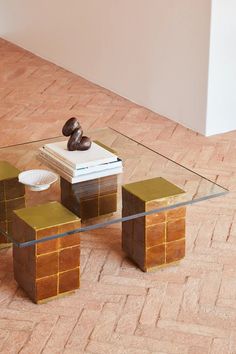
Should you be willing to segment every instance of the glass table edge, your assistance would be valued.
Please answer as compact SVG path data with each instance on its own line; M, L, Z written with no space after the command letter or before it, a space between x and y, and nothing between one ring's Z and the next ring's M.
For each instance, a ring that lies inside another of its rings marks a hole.
M73 234L80 233L106 227L113 224L126 221L131 220L138 218L156 213L162 212L173 209L189 205L195 204L195 203L211 199L218 197L223 196L229 193L230 190L224 189L224 191L213 195L201 197L197 199L186 202L180 202L173 205L166 206L161 208L154 209L150 211L136 214L115 219L104 222L97 224L86 226L60 234L48 236L38 240L33 240L22 242L18 242L11 237L10 235L3 231L1 231L7 239L13 243L16 247L22 248L32 246L36 244L41 243L59 238L68 236Z
M139 145L158 155L185 169L190 172L215 185L219 187L225 191L226 193L230 191L217 183L205 177L185 166L156 151L136 140L111 127L107 126L102 128L96 129L91 131L91 133L104 130L109 129L117 133ZM28 145L45 141L50 140L65 138L63 135L58 135L60 136L46 138L40 139L33 141L21 143L14 145L0 147L0 151L3 149L12 148L16 146ZM86 133L89 133L89 129L88 132Z
M196 175L209 182L210 182L216 186L217 186L226 191L226 193L230 191L217 183L211 180L192 170L184 165L182 165L179 163L164 155L160 153L138 141L134 139L129 137L113 128L109 127L108 128L121 135L138 144L152 152L166 159L179 166Z
M149 150L158 155L163 157L177 165L204 179L221 188L223 191L211 195L207 195L193 200L182 202L177 203L173 205L167 206L160 208L154 209L150 211L136 214L130 216L122 217L114 219L101 223L82 227L65 233L54 235L37 240L32 240L24 242L18 242L15 240L8 234L1 229L1 233L10 241L15 245L20 248L27 247L40 243L63 237L65 237L76 233L89 231L105 227L116 223L123 222L134 219L144 216L169 210L188 205L194 204L198 202L203 201L217 197L223 196L229 193L229 190L210 180L185 166L180 164L173 160L133 139L111 127L103 127L93 131L101 131L105 129L109 129L125 137ZM63 138L63 135L61 135L51 138L45 138L34 141L12 145L8 146L0 147L0 151L3 149L12 148L16 146L28 145L44 141L56 139Z

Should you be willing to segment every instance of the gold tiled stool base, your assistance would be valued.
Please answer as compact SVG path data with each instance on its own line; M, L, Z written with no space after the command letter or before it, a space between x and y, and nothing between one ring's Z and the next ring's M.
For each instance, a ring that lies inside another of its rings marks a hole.
M0 232L0 250L6 248L7 248L12 246L12 243L6 238L4 234ZM5 222L0 222L0 230L2 230L7 233L12 234L12 222L11 222L3 221Z
M174 219L169 219L168 211L165 216L165 221L162 223L148 225L148 216L124 222L122 225L122 248L135 263L144 271L149 271L155 268L167 265L181 260L185 255L185 217ZM181 212L185 216L185 208L177 209L176 210L177 215ZM169 236L174 232L174 228L176 228L176 233L173 239ZM153 215L154 216L159 217L158 213Z
M2 230L11 236L12 224L13 210L16 209L21 208L25 206L25 189L23 185L18 182L18 174L21 172L9 163L5 161L0 161L0 249L2 249L11 246L11 244L1 231Z
M180 261L185 255L185 225L186 207L174 209L164 212L147 215L139 218L127 221L122 223L122 248L135 263L145 272L160 267ZM162 179L153 179L147 181L143 181L123 186L122 194L123 208L122 216L127 216L133 214L152 210L156 208L168 205L170 198L184 192L179 188ZM153 192L148 194L149 181L154 187L149 189ZM162 192L166 188L165 194ZM159 184L161 188L158 188Z
M18 283L25 291L32 301L39 303L72 291L80 287L80 243L78 234L63 236L65 237L43 242L29 247L21 248L13 245L13 257L14 273L15 279ZM26 208L16 211L13 221L13 234L15 239L19 241L26 241L35 239L39 239L73 230L80 227L80 219L73 214L59 203L55 202L30 208Z
M105 177L95 179L88 181L72 184L67 181L61 177L60 179L61 185L61 203L67 208L80 217L83 221L91 218L115 212L117 209L117 175Z

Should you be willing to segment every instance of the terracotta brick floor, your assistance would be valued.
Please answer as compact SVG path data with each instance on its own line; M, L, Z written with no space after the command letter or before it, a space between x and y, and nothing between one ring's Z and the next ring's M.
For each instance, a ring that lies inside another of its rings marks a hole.
M0 145L4 146L59 135L63 121L73 115L78 116L85 128L112 126L160 152L229 188L231 192L227 197L215 199L189 208L187 222L187 255L180 265L148 274L141 273L120 251L120 225L84 235L82 239L82 277L81 288L74 295L50 302L44 305L33 305L13 281L11 250L0 252L0 353L44 354L65 353L172 354L236 354L236 348L236 179L236 132L206 138L124 99L5 41L0 39Z

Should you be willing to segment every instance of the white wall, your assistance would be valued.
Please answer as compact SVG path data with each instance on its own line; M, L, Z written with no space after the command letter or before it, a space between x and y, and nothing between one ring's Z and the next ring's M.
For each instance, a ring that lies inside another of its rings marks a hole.
M236 0L212 0L212 16L211 29L210 52L209 75L208 101L207 118L207 125L206 134L209 135L225 132L236 129L236 44Z
M206 133L206 120L208 77L209 45L211 6L211 0L49 0L0 0L0 36L5 38L37 54L115 92L132 100L199 132ZM211 104L208 104L208 112L211 117Z
M210 10L210 0L83 0L20 0L0 0L0 35L9 40L84 77L124 96L161 114L203 133L205 132L206 97L207 87L208 53L208 41Z

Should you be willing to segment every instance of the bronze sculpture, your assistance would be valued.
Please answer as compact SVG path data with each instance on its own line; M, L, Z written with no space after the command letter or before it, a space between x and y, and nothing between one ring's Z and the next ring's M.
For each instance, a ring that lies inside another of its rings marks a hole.
M91 141L89 137L85 136L83 136L83 131L81 126L77 118L73 117L72 117L65 123L63 127L62 132L64 136L70 136L69 141L68 139L67 147L69 151L82 150L80 151L88 150L91 146Z

